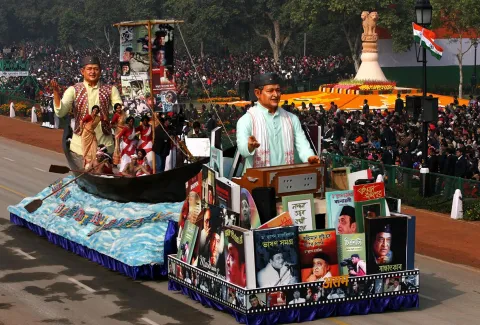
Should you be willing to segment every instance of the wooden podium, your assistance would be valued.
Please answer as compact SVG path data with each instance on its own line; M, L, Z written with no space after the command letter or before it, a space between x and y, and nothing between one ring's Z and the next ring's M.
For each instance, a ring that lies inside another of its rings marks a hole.
M232 178L232 181L246 189L251 193L254 188L261 187L273 187L277 197L300 194L307 194L311 193L318 197L324 198L325 192L325 164L311 164L305 163L303 164L285 165L269 167L255 168L249 168L241 178Z

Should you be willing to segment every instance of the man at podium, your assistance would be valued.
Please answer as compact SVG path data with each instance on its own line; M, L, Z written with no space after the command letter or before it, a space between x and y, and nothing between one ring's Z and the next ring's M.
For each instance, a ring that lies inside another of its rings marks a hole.
M245 159L245 169L275 166L305 162L315 164L320 162L319 157L315 155L307 139L297 116L284 110L279 105L281 93L280 87L281 79L276 73L268 73L255 76L253 82L255 94L258 100L237 123L237 146L240 153Z

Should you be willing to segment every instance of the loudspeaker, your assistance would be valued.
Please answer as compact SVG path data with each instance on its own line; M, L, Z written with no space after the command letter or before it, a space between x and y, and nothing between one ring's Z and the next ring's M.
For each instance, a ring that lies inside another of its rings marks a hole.
M422 109L422 96L406 96L406 109L409 116L411 116L414 121L417 121Z
M415 111L417 110L417 111L421 109L422 102L421 101L422 96L406 96L406 108L409 115L414 115Z
M422 120L426 122L434 122L438 121L438 98L430 97L426 97L424 107L423 106Z
M256 102L258 99L255 94L255 88L253 83L250 83L249 94L249 100L252 102Z
M238 93L241 100L250 101L250 81L246 80L240 80L239 83L239 89Z

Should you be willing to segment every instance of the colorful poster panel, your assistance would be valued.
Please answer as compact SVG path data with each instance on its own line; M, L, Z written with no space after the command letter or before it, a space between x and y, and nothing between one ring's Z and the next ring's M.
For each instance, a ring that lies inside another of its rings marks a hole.
M339 275L339 267L338 263L336 234L334 229L329 229L325 230L318 230L299 233L299 247L301 267L301 282L315 282L324 280L326 278Z
M343 191L327 192L326 195L327 212L326 227L335 229L337 234L348 234L357 233L353 195L353 191L347 190L349 191Z
M393 272L406 270L407 240L406 236L407 232L407 223L408 219L404 217L389 217L373 218L367 217L365 226L367 245L367 273L370 274Z
M140 73L141 72L148 72L150 66L149 62L148 39L148 31L146 26L122 26L120 29L120 62L128 62L130 72Z
M241 202L240 227L247 229L255 229L261 226L261 223L257 207L251 194L247 189L242 188L241 191L240 197Z

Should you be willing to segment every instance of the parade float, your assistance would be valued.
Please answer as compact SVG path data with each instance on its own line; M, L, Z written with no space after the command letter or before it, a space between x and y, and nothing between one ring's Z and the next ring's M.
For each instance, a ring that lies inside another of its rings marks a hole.
M392 212L386 202L384 182L374 182L369 170L340 175L329 174L323 162L318 165L301 164L247 169L243 175L230 172L228 176L215 168L212 157L209 164L203 165L203 172L186 184L188 193L202 202L204 209L191 211L192 205L188 204L180 220L178 252L168 257L169 290L180 292L205 306L229 313L238 323L259 324L295 323L333 316L363 315L419 307L419 270L415 268L415 216L401 214L397 204ZM331 101L338 103L339 95L349 96L343 104L348 105L358 96L368 96L366 92L387 92L396 97L396 92L401 91L388 81L356 80L324 88L322 92L281 96L283 100L296 103L314 101L315 96L328 109ZM325 184L327 177L331 179L342 177L341 184L347 184L345 191L326 191ZM372 67L376 58L370 54L367 69L379 72ZM315 144L309 136L312 147L321 148L321 136ZM205 193L205 189L214 189L213 198ZM230 170L239 170L234 165Z
M363 186L352 183L349 190L327 192L325 185L327 170L324 164L302 164L248 169L243 173L242 158L236 153L232 159L227 159L228 153L217 145L217 139L211 138L210 156L159 175L144 176L127 180L106 175L91 175L79 169L80 165L65 144L64 149L73 175L60 179L32 198L26 198L16 205L9 207L11 222L26 227L61 247L133 278L157 278L168 274L169 290L179 291L206 306L229 313L240 323L268 324L302 322L326 317L374 313L419 307L419 270L414 266L415 244L415 217L391 212L387 209L384 184L368 180ZM144 21L119 24L121 39L122 90L127 110L138 101L168 114L176 100L168 70L168 51L158 54L156 66L152 60L152 34L172 42L174 21ZM342 229L339 222L349 217L349 230ZM170 197L161 187L175 186ZM156 194L143 195L144 186ZM151 68L141 66L147 56Z
M209 157L193 158L185 145L174 132L167 132L174 147L170 153L171 168L165 172L137 177L126 177L115 174L96 174L84 168L83 157L71 152L68 145L72 134L71 125L67 121L62 144L68 166L50 166L50 172L65 174L70 172L74 174L58 180L33 197L23 199L18 205L8 207L12 223L27 227L39 235L47 237L51 242L88 259L133 278L157 278L166 275L166 255L176 251L177 224L185 195L185 182L198 173ZM154 141L154 128L160 124L153 112L170 113L178 102L173 77L173 38L175 25L182 22L173 20L150 20L116 24L120 33L120 56L122 97L126 114L132 116L150 115ZM155 158L153 158L153 170L155 170Z

